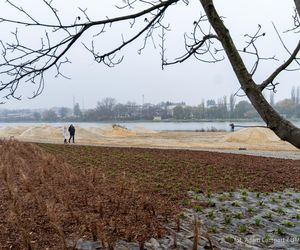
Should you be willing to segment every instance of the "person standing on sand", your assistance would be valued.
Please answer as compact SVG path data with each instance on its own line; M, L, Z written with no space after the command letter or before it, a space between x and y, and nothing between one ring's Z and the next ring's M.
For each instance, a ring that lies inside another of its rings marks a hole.
M64 138L64 144L67 144L67 128L65 125L64 128L63 132Z
M68 129L68 130L70 134L69 143L71 142L71 138L73 143L74 143L75 131L75 127L71 124Z

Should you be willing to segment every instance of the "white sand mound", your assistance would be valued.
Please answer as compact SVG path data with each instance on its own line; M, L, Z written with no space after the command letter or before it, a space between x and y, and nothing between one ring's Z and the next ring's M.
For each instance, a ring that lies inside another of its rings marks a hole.
M40 125L36 126L26 126L8 127L4 127L0 128L0 138L9 138L13 136L17 138L28 140L32 139L35 140L41 140L52 141L63 140L63 126L56 127L49 125ZM75 140L90 142L94 142L99 141L105 137L128 137L135 136L137 133L126 128L121 126L117 126L105 128L83 128L75 125L76 132L75 133Z
M97 131L103 135L101 136L110 137L126 137L135 136L136 134L135 132L128 129L122 126L114 124L112 127L100 129Z
M55 127L47 125L44 125L40 126L36 126L29 128L22 133L20 134L20 138L25 138L30 139L28 138L36 139L63 140L63 126ZM100 136L92 131L88 128L84 128L77 126L75 126L76 131L75 134L75 140L79 140L94 141L101 139L101 136ZM67 131L67 137L69 137L69 133Z
M93 141L101 139L102 133L98 132L97 133L97 128L84 128L76 126L75 127L76 131L75 132L75 138L79 139L80 140L89 140L87 141L93 140Z
M155 131L143 128L144 127L138 127L133 130L130 130L124 127L117 126L113 127L112 126L109 126L100 128L94 127L92 127L85 129L78 130L78 136L80 136L79 133L83 133L80 131L89 131L87 132L91 134L86 136L83 136L83 138L88 138L92 136L99 138L104 137L116 137L120 136L121 137L134 136L138 134L145 134L157 133L157 131Z
M255 144L259 144L273 142L280 141L279 137L271 130L267 128L246 128L229 134L224 137L224 141L227 142L239 142Z
M41 126L37 126L31 127L24 131L19 135L22 138L28 138L43 139L47 139L62 138L63 136L63 128L61 127L55 127L47 125L39 125Z
M128 129L121 127L115 126L117 127L113 127L110 131L108 131L103 135L108 136L115 136L122 137L135 136L136 134L135 132L131 131Z
M95 127L91 127L87 129L89 131L94 134L98 136L104 136L105 132L106 131L111 130L111 128L107 129L108 128L99 128Z
M16 137L17 136L18 136L30 127L26 126L17 126L15 127L1 127L0 130L0 137L8 138L12 136Z

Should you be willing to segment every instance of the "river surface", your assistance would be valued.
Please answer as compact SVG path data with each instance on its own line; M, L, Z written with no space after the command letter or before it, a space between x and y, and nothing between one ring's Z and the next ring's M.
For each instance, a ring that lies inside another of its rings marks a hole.
M219 130L230 131L231 129L230 124L233 123L235 124L235 131L245 127L265 126L265 123L257 121L258 122L247 122L243 121L235 122L231 122L225 121L227 122L118 122L118 124L132 130L140 128L144 128L149 130L160 131L185 131L210 130L214 129ZM61 122L57 123L0 123L0 127L5 127L10 126L8 127L23 126L32 126L49 125L57 127L66 125L67 126L71 123L64 123ZM77 122L79 123L74 122L73 125L85 128L93 127L100 128L106 128L110 127L114 123L100 122L96 122L92 123L86 122ZM293 123L300 128L300 121Z

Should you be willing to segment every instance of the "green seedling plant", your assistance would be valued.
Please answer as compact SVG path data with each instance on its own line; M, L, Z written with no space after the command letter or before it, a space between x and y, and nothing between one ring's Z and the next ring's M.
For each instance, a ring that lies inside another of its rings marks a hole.
M226 236L225 239L226 242L233 244L235 241L233 237L231 236Z
M246 196L242 196L242 201L246 202L248 200Z
M269 235L267 234L265 234L262 239L262 242L265 243L269 243L271 239Z
M217 232L217 226L216 225L212 225L209 231L211 232L209 233L213 233L216 234Z
M201 198L197 195L193 195L193 200L197 200L196 201L200 199Z
M254 223L255 225L259 227L260 225L261 227L261 220L259 218L255 218Z
M257 205L261 207L264 206L264 202L261 200L257 202Z
M264 217L269 220L272 220L272 214L273 213L269 212L267 213L266 213Z
M286 208L292 208L292 204L291 206L290 202L286 202L285 205Z
M223 194L221 194L218 198L219 201L222 202L225 200L225 195Z
M283 236L285 234L283 229L280 227L278 227L276 231L277 234L281 236Z
M300 204L300 198L296 198L292 200L294 201L293 202L298 204L299 202Z
M247 209L248 213L253 213L254 210L253 207L249 206Z
M234 214L234 218L238 219L242 219L243 217L242 213L240 212L236 212L238 213Z
M295 227L295 224L293 222L289 221L283 221L282 224L287 227Z
M208 212L208 218L213 219L215 218L214 212L212 210Z
M194 208L196 212L200 212L198 213L203 212L203 210L201 206L195 206L195 208Z
M220 207L220 211L223 213L228 211L228 207L227 209L225 206L221 206L223 207Z
M246 190L243 190L241 193L242 196L248 196L248 194Z
M277 213L280 214L285 214L285 213L281 207L278 207L276 210Z
M215 205L215 203L211 200L209 200L208 203L209 207L214 207Z
M239 203L237 202L239 201L233 201L231 205L235 207L240 207Z
M231 224L232 221L232 217L230 215L226 215L224 218L224 223L227 225Z
M246 233L247 231L247 226L243 224L239 226L239 232L242 233Z

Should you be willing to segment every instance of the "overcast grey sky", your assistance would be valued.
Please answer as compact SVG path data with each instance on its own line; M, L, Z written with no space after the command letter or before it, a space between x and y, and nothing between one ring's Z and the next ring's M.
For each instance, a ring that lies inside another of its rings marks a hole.
M23 96L22 101L10 100L0 108L45 108L61 106L72 107L73 99L85 108L94 108L98 101L105 97L112 97L123 103L133 101L141 104L143 94L145 102L157 103L161 101L184 101L189 104L199 104L204 99L217 99L235 92L239 89L239 85L227 59L216 64L207 64L200 62L193 58L179 65L169 66L161 70L159 49L158 48L159 39L155 40L156 50L150 41L140 56L137 51L143 44L142 38L118 54L124 57L123 63L113 68L94 62L90 53L82 47L81 42L90 44L91 33L83 37L80 42L66 55L73 62L63 67L63 73L72 78L68 80L61 77L55 79L52 71L47 74L44 92L35 99L28 100L26 96L30 96L32 89L28 87L19 88ZM219 0L215 2L219 14L225 17L225 24L229 28L238 48L245 46L244 33L255 34L259 23L267 34L258 44L262 56L275 56L283 60L289 56L281 45L272 25L273 21L280 32L291 28L293 24L292 18L294 5L292 0L254 0L248 1L242 0ZM171 32L167 33L167 49L166 54L169 61L184 53L184 43L183 36L184 32L191 32L193 28L193 23L203 11L198 0L190 0L190 5L186 6L182 3L170 7L166 14L164 24L170 24ZM115 9L113 5L123 1L100 0L74 0L62 1L54 0L53 5L59 9L59 13L66 22L72 22L76 16L82 15L77 8L79 6L87 11L92 19L103 19L107 16L111 17L118 16L128 12ZM128 23L118 25L113 25L112 29L108 29L103 40L98 40L97 44L100 51L104 52L121 41L121 33L126 38L131 30ZM300 71L284 72L277 80L281 83L275 96L275 100L279 100L289 96L292 86L300 86ZM40 0L23 0L21 1L14 1L40 18L47 21L52 21L50 12L44 8L39 6ZM254 79L259 83L268 76L281 62L269 61L261 64ZM28 27L20 31L20 35L28 43L36 44L40 41L39 34L33 33ZM20 14L16 14L14 10L1 0L0 9L0 17L23 18ZM291 51L299 39L299 34L288 33L281 36ZM11 39L11 28L2 23L0 27L0 32L2 40ZM248 66L251 67L251 58L245 57Z

